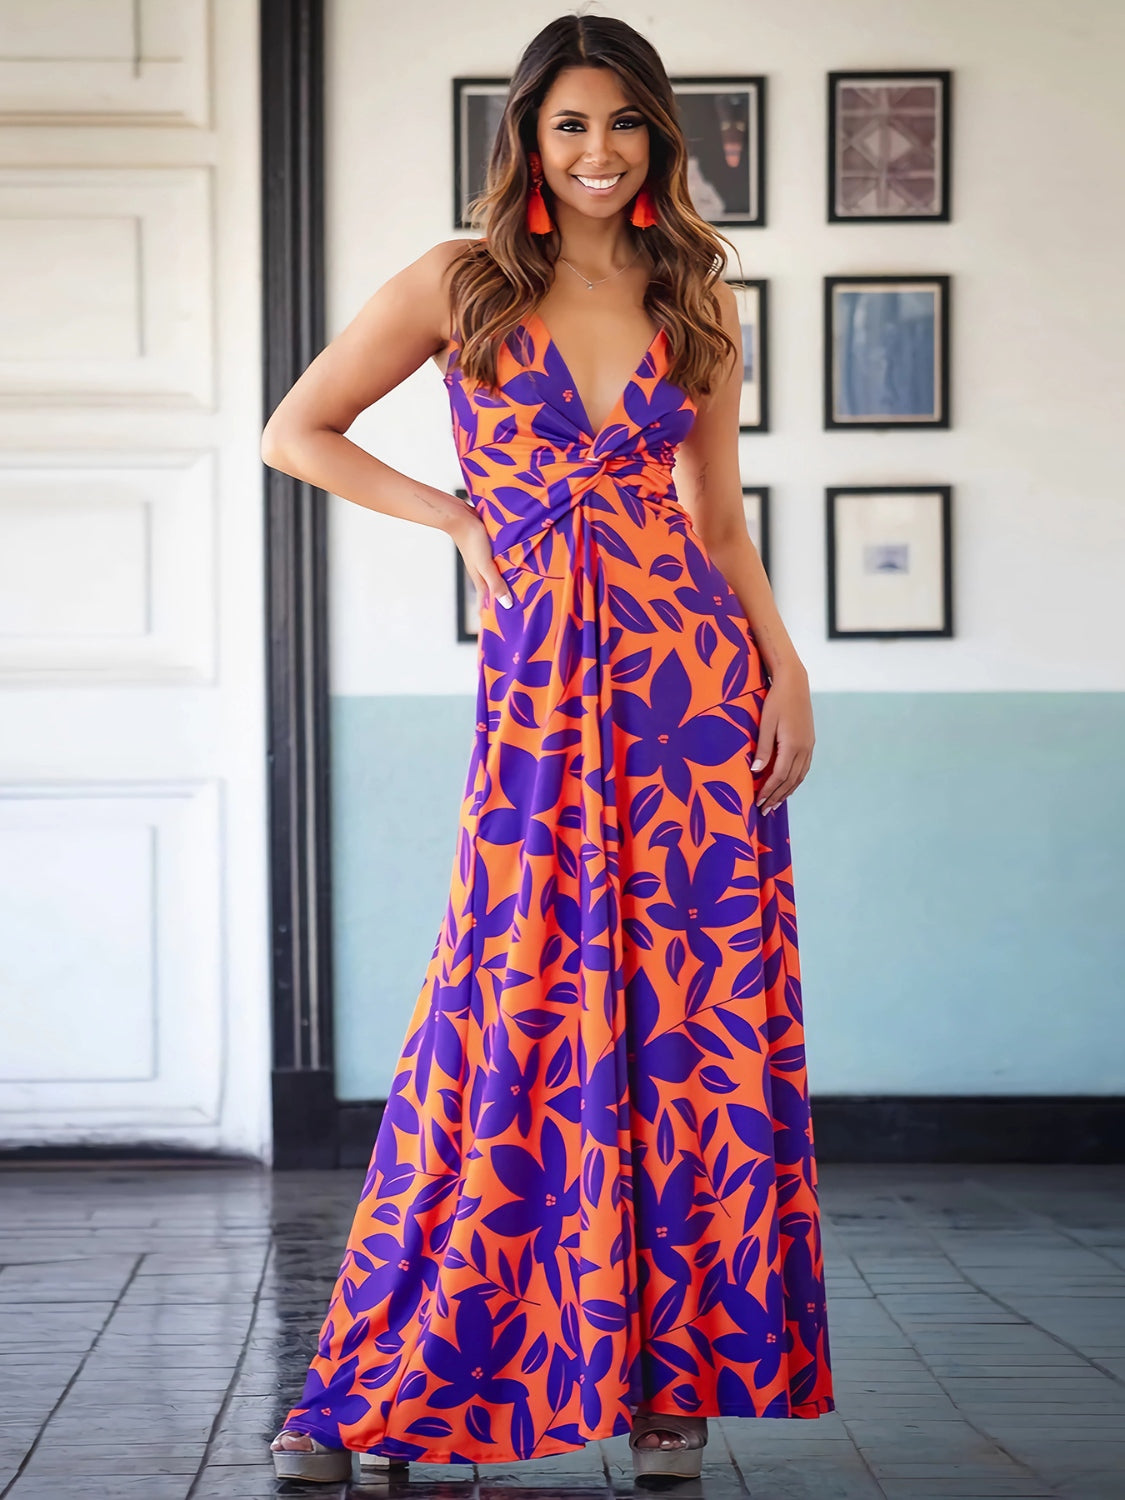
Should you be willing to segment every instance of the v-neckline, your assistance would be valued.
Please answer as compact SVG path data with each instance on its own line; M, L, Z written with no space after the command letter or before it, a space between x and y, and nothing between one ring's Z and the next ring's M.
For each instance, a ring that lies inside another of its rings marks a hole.
M595 442L608 430L619 413L630 390L634 384L641 368L648 359L664 330L661 325L657 328L601 426L595 430L586 405L568 364L551 332L538 312L532 311L525 319L529 318L536 323L553 349L574 393L582 413L586 434Z

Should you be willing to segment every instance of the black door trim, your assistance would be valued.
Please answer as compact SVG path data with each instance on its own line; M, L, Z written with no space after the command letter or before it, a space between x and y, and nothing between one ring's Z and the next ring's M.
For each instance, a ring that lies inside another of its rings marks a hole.
M335 1166L338 1154L333 1055L331 838L330 827L326 495L309 485L267 467L265 497L272 1054L273 1159L276 1167ZM260 52L264 421L324 344L324 0L260 0Z

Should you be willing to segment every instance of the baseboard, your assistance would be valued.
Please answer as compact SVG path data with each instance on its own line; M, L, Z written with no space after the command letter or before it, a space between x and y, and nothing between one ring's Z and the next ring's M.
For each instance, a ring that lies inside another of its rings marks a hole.
M938 1163L1117 1164L1125 1162L1125 1096L813 1095L812 1112L817 1161L821 1163ZM384 1100L338 1102L332 1098L329 1074L274 1074L276 1168L362 1168L368 1166L385 1106ZM8 1166L114 1163L148 1165L247 1165L247 1160L141 1144L15 1145L0 1148L0 1162Z
M813 1129L818 1163L1038 1163L1105 1164L1125 1162L1125 1096L989 1096L918 1095L896 1096L812 1096ZM340 1102L337 1132L340 1167L365 1167L369 1161L386 1101Z
M812 1096L812 1120L818 1162L1111 1164L1125 1162L1125 1096L1083 1096L996 1095Z

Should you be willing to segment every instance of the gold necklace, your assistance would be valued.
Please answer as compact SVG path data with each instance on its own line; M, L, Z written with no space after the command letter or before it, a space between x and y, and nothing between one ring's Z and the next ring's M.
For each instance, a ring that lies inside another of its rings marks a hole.
M640 246L629 262L617 271L612 273L608 276L592 282L560 254L558 258L578 275L586 284L588 290L593 290L594 286L599 284L620 274L635 262L641 252Z

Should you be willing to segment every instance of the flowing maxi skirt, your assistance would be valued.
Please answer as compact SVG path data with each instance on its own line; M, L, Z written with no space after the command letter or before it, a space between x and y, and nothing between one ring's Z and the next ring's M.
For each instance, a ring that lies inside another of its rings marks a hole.
M667 336L660 330L602 430L592 432L571 377L539 319L523 324L502 348L500 396L446 374L461 468L516 603L508 610L487 599L480 613L476 734L466 779L446 911L407 1032L342 1263L303 1393L285 1424L333 1445L426 1462L502 1462L557 1453L628 1430L634 1407L694 1415L811 1418L834 1410L787 809L761 814L751 765L768 684L747 617L677 501L670 466L694 415L690 399L667 379Z

